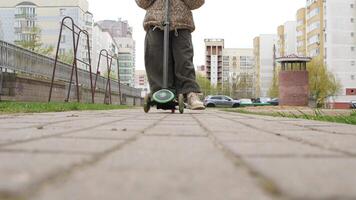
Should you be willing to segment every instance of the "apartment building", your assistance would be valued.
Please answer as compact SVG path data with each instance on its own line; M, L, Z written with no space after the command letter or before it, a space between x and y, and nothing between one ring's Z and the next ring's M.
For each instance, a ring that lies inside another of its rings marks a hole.
M256 75L256 82L255 93L256 97L268 97L268 92L272 84L274 72L274 47L277 44L278 36L273 34L264 34L254 38L254 50L253 50L255 61L254 60L255 65Z
M284 25L280 25L279 27L278 25L277 32L277 36L278 38L276 46L276 55L277 57L281 57L285 56L285 30Z
M222 52L223 56L223 80L224 80L223 84L226 84L230 86L230 96L237 98L250 98L254 97L255 87L255 73L253 53L253 48L224 48Z
M4 40L4 35L2 27L2 21L0 18L0 40Z
M297 53L298 56L307 56L307 45L306 41L307 36L306 27L306 8L302 8L298 10L296 15L297 23L296 31Z
M143 97L150 92L150 89L148 80L147 75L145 70L136 70L135 73L135 88L138 88L142 90L141 95Z
M216 86L223 83L223 73L222 56L223 58L222 52L224 48L224 39L205 39L205 48L206 52L205 53L206 67L206 71L207 77L210 81L212 85ZM228 73L226 67L225 69L225 73Z
M116 42L109 32L103 30L99 25L95 23L93 29L93 34L92 55L93 53L92 60L92 71L95 73L97 69L98 65L101 76L107 73L107 65L106 52L102 52L103 55L102 55L100 59L100 64L99 61L100 52L103 50L107 50L109 54L110 55L116 57L118 53L118 46ZM118 78L117 69L117 60L114 59L112 63L111 70L112 77Z
M337 96L332 98L331 101L334 107L338 108L347 107L351 100L356 100L356 0L325 0L323 7L324 13L323 18L325 23L324 26L324 45L325 50L323 51L324 59L327 67L336 77L340 82L342 86L342 92Z
M3 30L3 39L8 42L13 43L17 41L22 41L31 40L35 34L39 34L42 44L47 47L51 46L56 48L60 26L60 22L64 16L71 16L76 24L83 29L88 31L90 35L90 42L92 42L91 36L93 24L93 15L88 10L88 4L87 0L63 0L59 1L37 0L30 0L26 1L20 0L0 0L0 18L2 21L0 30ZM73 51L73 47L72 38L69 31L64 31L61 43L60 54L65 54ZM86 44L84 40L81 40L77 56L83 60L88 61L88 56ZM84 65L79 65L80 68L89 69ZM35 31L36 29L41 31Z
M297 37L296 34L297 22L293 21L288 21L283 25L279 26L277 30L277 35L278 35L276 47L276 55L277 57L281 57L290 55L298 53L297 52L296 42Z
M323 31L324 27L324 8L323 4L324 0L307 0L306 9L306 36L307 56L314 57L312 58L319 56L323 57L324 55L324 35Z
M119 18L117 21L113 20L105 20L96 22L102 29L103 31L107 31L113 38L118 47L118 54L120 74L120 79L122 83L132 87L136 86L135 85L135 74L136 46L135 42L132 37L133 29L129 25L128 21L124 20L124 21Z

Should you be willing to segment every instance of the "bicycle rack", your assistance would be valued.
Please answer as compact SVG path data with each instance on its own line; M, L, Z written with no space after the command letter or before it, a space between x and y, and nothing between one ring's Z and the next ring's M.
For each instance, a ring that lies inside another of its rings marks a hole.
M106 84L105 93L104 104L107 103L107 99L109 96L109 104L112 104L112 99L111 80L111 76L110 78L112 67L112 63L113 59L118 59L110 55L106 49L102 49L99 54L98 62L96 70L96 74L94 84L94 94L95 96L96 89L96 85L98 77L100 74L99 68L100 68L101 57L102 57L106 58L106 62L108 75Z
M90 44L89 33L85 30L82 29L75 24L73 18L67 16L62 19L61 24L58 42L57 45L55 60L53 71L53 73L51 83L48 102L52 101L51 100L55 75L59 57L59 50L61 42L61 40L63 32L63 28L66 28L71 31L73 39L73 59L72 68L69 86L66 99L65 98L65 102L69 102L70 95L73 78L74 71L75 71L76 87L77 97L77 101L80 102L79 92L78 73L78 61L85 65L89 67L90 84L92 97L92 103L94 103L94 93L92 77L91 61L90 52ZM83 33L86 37L88 56L88 62L86 62L80 59L78 59L77 54L80 37ZM71 26L66 25L66 20L70 20L70 22Z

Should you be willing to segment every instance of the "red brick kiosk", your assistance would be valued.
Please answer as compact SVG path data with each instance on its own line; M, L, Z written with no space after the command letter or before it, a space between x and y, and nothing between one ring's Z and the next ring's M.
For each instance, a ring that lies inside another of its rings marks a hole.
M281 57L276 59L276 62L281 63L281 70L279 74L279 105L284 106L308 106L309 96L309 83L308 72L306 68L306 64L311 61L311 57L300 57L296 55L289 55L291 56Z

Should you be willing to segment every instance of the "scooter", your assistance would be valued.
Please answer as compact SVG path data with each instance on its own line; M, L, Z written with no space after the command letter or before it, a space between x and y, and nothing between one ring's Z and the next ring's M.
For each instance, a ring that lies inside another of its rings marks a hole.
M184 97L182 93L177 96L175 91L168 89L168 83L169 53L170 43L169 45L170 37L170 8L169 10L170 4L170 0L165 0L165 11L164 34L164 44L163 67L163 88L152 95L150 94L146 95L144 99L144 112L147 113L149 112L151 107L155 106L159 109L166 110L171 110L172 113L175 113L177 106L180 113L183 114L185 106L184 101Z

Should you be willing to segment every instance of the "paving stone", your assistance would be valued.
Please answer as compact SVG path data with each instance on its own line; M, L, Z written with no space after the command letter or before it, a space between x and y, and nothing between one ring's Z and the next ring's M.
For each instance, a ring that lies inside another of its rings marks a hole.
M199 125L192 125L178 126L166 125L158 125L156 126L145 133L145 134L156 135L160 135L164 134L171 135L206 135L203 130Z
M287 139L273 135L264 133L260 133L254 130L248 130L246 131L226 132L214 132L213 134L219 141L224 142L234 142L253 143L258 143L273 142L278 143L276 142L282 143L287 141Z
M76 138L89 138L96 139L94 138L101 139L106 139L104 138L111 139L128 139L133 137L135 135L140 133L136 131L133 131L130 129L125 130L117 128L113 128L115 129L97 129L85 131L83 131L75 133L67 134L64 136L62 137L66 137L71 138L69 137Z
M2 194L6 194L10 196L17 196L22 192L27 190L40 181L44 179L52 174L56 174L69 167L82 162L90 158L89 156L79 155L72 155L50 154L16 153L10 153L0 152L0 158L1 162L0 167L0 199Z
M54 138L48 138L42 140L27 142L28 143L17 144L9 146L2 148L5 150L18 150L41 151L67 152L90 153L97 153L102 152L118 144L123 142L121 141L100 140L88 139L78 139L72 138L74 139Z
M260 200L272 198L263 193L256 185L255 181L242 169L237 168L219 151L212 144L207 138L183 138L143 137L136 142L124 149L111 155L97 165L96 169L92 168L78 172L69 179L64 180L65 182L46 187L39 195L32 198L38 200L45 200L49 199L54 200L70 199L74 196L78 199L83 199L87 200L96 199L104 199L108 200L112 199L149 200L165 199L176 200L197 200L220 199L228 200L245 199L255 199ZM87 191L79 193L77 191Z
M315 147L291 141L278 142L274 141L270 142L267 141L263 143L259 142L256 143L252 142L232 142L226 141L222 143L237 155L246 156L256 156L260 157L267 156L292 156L290 157L299 156L324 156L343 155L332 151L325 150Z
M317 131L313 131L309 130L310 131L279 131L280 134L283 135L290 137L299 139L300 141L304 141L322 146L326 148L332 148L341 150L354 153L356 156L356 137L352 135L346 135L334 134Z
M282 159L264 158L245 158L245 161L255 168L256 170L272 179L283 191L285 193L292 197L299 199L356 199L356 192L355 188L356 182L356 158L335 158L331 157L329 158L286 158Z

